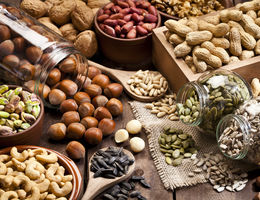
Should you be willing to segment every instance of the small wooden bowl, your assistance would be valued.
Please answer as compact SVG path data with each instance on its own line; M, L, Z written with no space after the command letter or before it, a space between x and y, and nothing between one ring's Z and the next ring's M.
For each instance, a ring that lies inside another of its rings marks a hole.
M97 17L99 12L103 7L99 9L99 10L95 16L94 21L94 26L96 33L100 49L105 57L114 62L121 65L125 70L131 70L146 69L142 67L144 67L152 62L152 32L145 36L132 39L126 39L113 37L107 34L101 30L97 21ZM156 28L160 26L161 22L161 18L159 13L157 14L158 20Z
M20 152L27 149L36 149L41 148L45 150L49 153L54 153L58 156L58 160L59 164L63 166L65 169L67 174L71 174L73 177L73 182L72 180L73 187L69 198L67 199L70 200L77 200L79 196L80 192L82 188L82 177L79 170L77 166L71 159L64 155L60 153L50 149L42 147L37 146L25 145L20 145L15 147L19 150L17 151ZM8 147L0 150L0 155L3 154L9 154L12 147Z
M32 126L25 130L24 131L15 133L10 135L6 135L4 136L0 135L0 148L11 146L27 144L38 145L42 134L42 130L44 118L44 104L39 96L37 94L37 97L40 101L40 105L41 109L40 113L37 119ZM8 85L9 88L13 89L21 86L12 85ZM26 88L23 87L23 90L25 90L29 92L32 92Z

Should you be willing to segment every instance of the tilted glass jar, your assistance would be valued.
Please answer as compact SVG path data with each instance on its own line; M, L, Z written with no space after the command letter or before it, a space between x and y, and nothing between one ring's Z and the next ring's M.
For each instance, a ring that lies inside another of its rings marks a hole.
M73 44L62 38L62 37L23 12L18 8L11 4L0 2L0 80L6 83L19 85L27 87L39 95L47 106L56 108L64 98L68 98L72 96L78 91L80 90L86 80L88 65L87 59L78 51L74 48ZM52 93L52 97L48 95Z
M260 97L256 98L258 99L253 99L245 102L237 109L234 112L234 114L230 114L221 119L217 127L216 136L217 142L220 150L223 154L229 158L236 160L241 160L255 164L260 164L260 153L259 155L260 149Z
M231 113L242 103L247 100L252 98L252 94L251 89L247 82L241 77L237 74L233 72L226 70L219 69L202 75L198 80L193 82L187 83L178 91L177 98L177 110L181 121L187 125L196 126L203 132L209 133L211 135L215 137L215 133L217 125L220 119L224 116Z

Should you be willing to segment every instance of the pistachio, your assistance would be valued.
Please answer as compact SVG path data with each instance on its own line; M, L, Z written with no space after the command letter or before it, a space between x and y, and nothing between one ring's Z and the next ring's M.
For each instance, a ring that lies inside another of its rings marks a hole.
M4 136L5 135L9 135L13 133L13 132L12 128L11 128L7 126L0 126L0 135Z
M29 128L30 126L30 124L28 123L22 123L22 126L21 124L20 128L25 129Z
M11 115L9 113L4 111L0 111L0 117L3 118L7 118Z
M28 113L22 112L21 115L21 119L25 122L30 123L28 124L33 124L36 120L36 119L33 115Z
M23 122L22 120L14 120L13 123L14 123L14 127L18 128L21 127L21 126Z

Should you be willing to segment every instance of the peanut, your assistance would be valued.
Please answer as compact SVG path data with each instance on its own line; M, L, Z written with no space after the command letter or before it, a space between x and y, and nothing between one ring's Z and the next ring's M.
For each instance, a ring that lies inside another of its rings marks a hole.
M194 18L190 18L188 22L185 24L193 30L193 31L197 31L198 29L198 19L193 17Z
M217 47L220 47L224 49L228 49L230 46L230 42L225 38L214 38L210 41Z
M178 45L174 48L174 53L176 57L183 57L187 55L191 52L191 48L187 43L185 40L184 42Z
M255 23L259 26L260 26L260 17L255 19Z
M236 56L240 56L242 53L241 39L240 34L238 28L234 28L236 27L232 28L231 28L229 36L230 43L230 47L229 49L231 54Z
M169 38L169 42L175 46L180 44L184 42L185 40L183 38L176 34L172 34Z
M240 5L239 8L239 9L245 13L249 11L250 10L259 10L260 8L260 2L256 0L248 2L246 2Z
M259 39L260 37L260 27L256 24L255 23L253 19L249 16L244 14L241 21L242 25L247 33L251 34L253 36L257 39Z
M220 16L221 15L217 14L213 16L208 16L202 19L205 21L214 25L218 25L220 22Z
M232 56L231 55L229 64L239 61L241 60L236 56Z
M242 46L248 50L253 50L256 45L256 41L254 37L248 33L247 33L244 31L239 31L240 33L241 38L241 42Z
M197 56L193 55L193 61L194 65L196 68L198 72L203 72L207 70L207 66L206 62L203 61L198 59Z
M254 19L254 21L257 17L257 15L255 11L254 10L250 10L245 14L247 15Z
M209 31L195 31L188 33L186 36L186 41L188 45L197 45L203 42L211 40L212 36L213 36L211 32Z
M178 22L179 21L173 20L168 20L165 22L165 26L171 31L177 34L182 37L185 37L187 33L194 31L189 27L183 24Z
M216 56L212 55L206 48L199 48L194 51L194 55L199 59L205 61L206 63L214 68L218 68L222 66L222 64L221 59Z
M244 28L237 22L233 21L229 21L228 24L230 27L231 28L233 28L234 27L239 29L239 31L244 31Z
M189 67L193 73L197 73L195 72L197 71L195 66L193 62L193 57L188 55L188 56L185 57L185 62Z
M244 50L243 49L242 53L239 58L241 60L246 60L246 59L254 57L254 51Z
M229 31L230 28L229 28L228 24L224 23L221 23L217 25L216 26L207 22L203 20L201 20L198 22L199 28L200 31L204 30L208 30L208 31L212 32L215 37L222 37L226 35Z
M260 83L258 78L254 78L251 83L252 90L254 98L255 97L256 97L260 95Z
M221 21L226 23L230 21L230 20L235 21L240 21L242 19L242 15L243 15L242 11L236 10L222 10L220 13L220 19Z
M254 50L256 55L260 55L260 41L259 39L256 43L255 49Z
M222 63L226 64L229 63L230 58L229 55L226 50L220 47L214 47L216 46L212 43L208 41L201 43L201 47L206 48L211 54L216 56L220 58L222 62Z

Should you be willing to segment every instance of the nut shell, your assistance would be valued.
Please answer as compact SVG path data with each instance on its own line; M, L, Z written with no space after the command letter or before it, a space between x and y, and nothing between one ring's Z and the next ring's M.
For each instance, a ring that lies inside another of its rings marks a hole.
M88 129L87 130L85 133L85 140L88 144L95 145L99 144L102 140L103 135L101 130L98 128L93 127Z
M76 123L72 123L68 126L67 131L67 135L66 135L68 138L78 140L82 138L85 132L85 130L86 130L84 125L80 123L74 122Z
M64 113L68 111L77 111L78 107L78 106L75 100L73 99L66 99L68 100L64 100L60 105L60 110L63 114Z
M65 91L65 94L69 96L73 96L78 90L78 87L76 83L70 80L66 79L64 81L63 79L60 83L60 88L64 93Z
M51 85L50 86L54 85L60 81L61 77L61 73L59 69L55 68L53 69L52 69L48 76L47 81L46 79L47 84Z
M80 121L80 117L78 112L74 111L67 111L69 112L65 112L62 116L61 121L67 126L72 123L74 122L78 122Z
M104 90L104 94L109 98L116 98L120 97L123 91L123 86L121 84L117 83L112 83L108 85L107 86Z
M86 129L93 127L97 127L98 125L98 120L95 118L91 116L86 116L88 117L85 117L79 122L84 125Z
M49 128L47 132L47 133L51 139L56 140L56 141L64 139L66 135L66 127L64 123L55 123L57 124L52 124Z
M99 95L97 96L92 99L92 104L93 104L95 108L100 107L104 107L108 101L108 98L106 96L102 95Z
M67 145L66 150L66 151L68 155L71 159L80 159L85 157L85 147L80 143L76 141L72 141Z
M74 95L74 99L77 103L79 105L82 103L86 102L89 103L91 102L90 96L85 92L78 92Z
M79 115L80 113L81 118L83 118L87 116L92 116L94 112L95 108L94 107L91 103L85 102L83 103L81 103L78 109Z
M101 70L94 66L89 66L88 71L88 77L91 79L93 79L96 75L101 74Z
M99 74L97 75L93 78L92 83L95 84L99 85L103 90L105 88L109 85L110 81L110 80L108 76L103 74Z
M94 97L102 94L102 89L99 85L95 84L91 84L87 86L84 90L87 94L88 93L91 98L92 98Z
M112 116L108 109L104 107L99 107L95 110L94 115L94 117L99 121L105 118L112 119Z
M114 120L105 118L101 120L98 125L98 128L100 128L104 136L106 136L112 134L115 129L116 124Z
M55 105L60 105L65 99L66 101L66 94L62 91L58 89L52 89L49 94L49 100L50 104Z
M115 98L112 98L107 102L106 107L110 112L113 116L117 116L122 114L123 112L123 105L120 100L119 100Z

